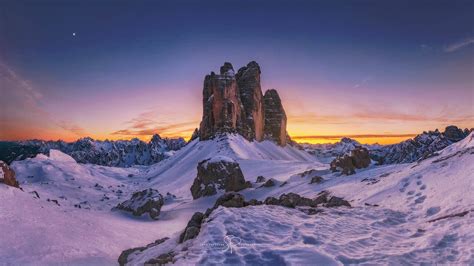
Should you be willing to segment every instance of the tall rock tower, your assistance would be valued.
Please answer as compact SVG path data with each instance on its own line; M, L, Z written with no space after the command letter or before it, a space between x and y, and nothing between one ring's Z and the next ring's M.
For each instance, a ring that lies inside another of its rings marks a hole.
M260 82L260 75L261 73L259 65L253 60L244 67L240 68L236 76L237 83L240 91L240 98L244 108L243 109L242 118L243 122L242 135L248 139L254 139L258 141L262 141L264 136L264 123L263 98Z
M213 72L205 77L203 92L203 117L200 126L200 139L203 140L210 139L218 133L227 133L237 132L242 126L242 122L241 118L242 112L242 104L239 96L240 94L235 77L233 68L231 64L226 62L220 69L220 75L217 75Z
M259 66L254 60L244 67L240 68L236 76L232 65L227 62L220 68L220 74L218 75L213 72L205 77L203 92L203 116L198 133L201 140L205 140L210 139L219 134L224 133L238 133L250 141L261 141L265 139L273 140L282 146L286 146L286 115L276 90L268 90L263 97L260 82L260 77L261 71Z
M277 91L273 89L266 91L264 97L265 122L264 127L265 137L272 140L276 142L281 146L285 146L287 142L286 126L287 122L287 118L279 96Z

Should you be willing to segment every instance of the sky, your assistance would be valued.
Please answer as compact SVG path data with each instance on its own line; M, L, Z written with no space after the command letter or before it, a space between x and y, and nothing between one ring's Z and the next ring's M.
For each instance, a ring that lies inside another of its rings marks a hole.
M425 130L443 129L452 124L465 128L474 126L474 1L261 1L154 1L2 0L0 7L0 140L45 139L70 141L87 136L99 139L128 139L136 137L147 141L154 132L167 137L181 136L188 138L200 122L202 114L202 90L204 75L217 70L226 61L231 62L236 70L254 59L262 69L262 90L274 88L278 90L288 118L288 131L294 140L305 142L333 142L346 135L367 142L391 143L406 139Z

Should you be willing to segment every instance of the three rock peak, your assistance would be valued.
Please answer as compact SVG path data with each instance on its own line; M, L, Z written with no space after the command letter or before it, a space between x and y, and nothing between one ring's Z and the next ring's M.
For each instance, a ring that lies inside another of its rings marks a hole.
M205 77L203 88L203 115L198 134L201 140L211 139L217 135L224 133L237 133L241 135L249 141L261 141L265 139L272 140L282 146L286 146L288 137L286 130L286 126L287 118L279 96L277 91L273 89L266 91L263 96L260 81L261 69L257 62L253 61L241 68L235 73L232 64L226 61L220 69L220 74L218 75L213 72Z

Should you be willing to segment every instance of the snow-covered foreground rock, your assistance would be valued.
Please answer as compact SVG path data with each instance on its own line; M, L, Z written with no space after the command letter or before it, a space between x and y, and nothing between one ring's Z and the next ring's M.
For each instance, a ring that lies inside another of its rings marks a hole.
M415 163L377 166L373 164L351 176L344 176L329 171L329 165L315 160L314 156L290 146L280 147L271 142L250 142L236 135L205 141L194 140L169 158L149 167L118 168L79 164L60 153L48 157L43 155L11 164L23 190L0 185L0 226L2 233L0 240L0 257L5 264L98 264L115 265L122 250L146 245L160 238L169 237L165 242L129 255L129 264L139 265L162 254L173 252L173 261L178 264L212 263L285 264L332 264L368 262L373 264L428 263L474 263L474 252L471 247L474 240L474 138L472 134L463 140L445 148L435 156ZM192 200L190 188L197 173L197 162L223 155L236 161L242 170L245 179L252 182L253 187L240 191L246 200L255 199L262 200L292 191L311 199L324 190L348 200L353 207L321 208L322 212L309 215L297 209L265 205L240 208L218 208L204 221L197 237L178 245L179 236L195 211L204 212L213 205L219 195ZM149 188L156 189L164 196L164 204L156 222L145 215L139 217L111 208L130 198L134 192ZM261 183L255 183L259 175L275 181L273 187L261 187ZM321 176L322 182L309 184L314 176ZM312 169L311 175L301 174Z

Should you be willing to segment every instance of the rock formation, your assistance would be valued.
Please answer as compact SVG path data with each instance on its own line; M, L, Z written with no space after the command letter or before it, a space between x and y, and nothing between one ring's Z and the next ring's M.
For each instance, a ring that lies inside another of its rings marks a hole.
M206 196L216 195L218 190L225 190L226 192L233 191L239 191L251 186L250 182L246 182L242 172L238 163L232 159L224 156L220 156L215 158L209 159L199 162L197 169L197 175L191 187L191 193L194 199Z
M14 186L12 187L20 188L19 184L15 177L15 173L5 162L1 161L0 162L0 183L3 183L9 186Z
M135 216L140 216L145 213L149 214L150 218L157 219L160 213L162 207L164 203L163 196L156 190L152 188L141 191L135 192L130 199L124 202L119 204L116 208L122 210L130 212Z
M279 96L276 90L273 89L266 91L264 96L265 124L264 129L265 137L270 139L276 142L281 146L285 146L287 141L286 126L287 118L284 110Z
M235 74L233 67L230 63L226 62L220 69L220 74L218 75L213 72L205 77L203 92L203 115L199 130L194 133L199 134L200 140L208 140L222 133L238 133L250 141L261 141L265 139L273 140L282 146L286 146L288 138L286 131L286 115L276 90L268 90L263 97L260 81L261 70L258 64L254 60L241 69Z
M351 154L346 154L342 156L339 156L333 160L330 164L330 169L335 172L336 171L341 171L345 175L350 175L355 174L355 168L359 169L368 167L371 162L368 149L361 147L357 147L349 153Z
M262 141L264 136L264 122L263 97L260 82L260 77L261 71L259 66L254 60L244 67L240 68L236 76L237 82L240 92L240 98L243 105L243 111L242 115L243 119L243 125L241 134L248 139L254 139L258 141Z
M200 126L200 140L206 140L211 138L217 134L222 133L237 132L241 131L242 125L242 120L241 116L243 107L241 103L239 89L235 77L233 68L230 63L225 63L220 70L220 75L217 75L213 72L205 77L203 93L203 117Z

